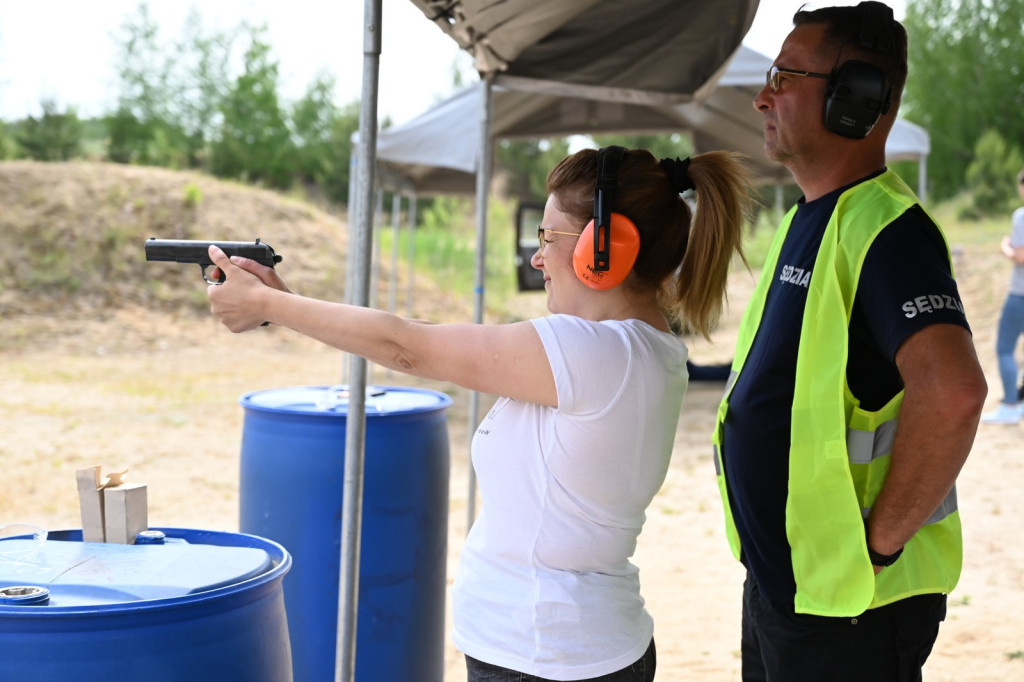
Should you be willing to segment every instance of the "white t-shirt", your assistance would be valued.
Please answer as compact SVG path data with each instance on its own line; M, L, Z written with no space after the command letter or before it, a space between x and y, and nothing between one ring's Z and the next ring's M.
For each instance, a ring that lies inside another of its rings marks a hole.
M645 518L645 510L665 479L687 380L687 349L679 339L637 320L592 322L565 314L534 320L553 371L558 399L558 409L500 398L475 431L471 457L480 483L482 509L462 549L453 591L454 644L467 655L492 664L548 679L577 680L608 674L628 666L643 655L653 635L653 622L640 595L638 569L630 561Z

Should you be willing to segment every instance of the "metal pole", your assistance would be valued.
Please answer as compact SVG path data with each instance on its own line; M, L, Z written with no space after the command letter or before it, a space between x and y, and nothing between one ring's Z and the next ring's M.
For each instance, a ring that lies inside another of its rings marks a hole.
M365 456L365 425L366 362L362 357L352 354L350 358L349 406L347 416L341 528L340 571L341 579L338 598L338 621L335 656L335 682L355 682L359 572L363 487L363 467ZM365 306L368 298L369 268L372 244L371 214L377 135L377 105L381 39L382 0L364 0L364 57L360 113L359 178L359 198L355 240L350 239L350 249L354 240L356 251L352 304Z
M401 207L401 195L396 191L392 196L392 206L391 210L392 226L392 240L391 269L389 275L389 295L388 312L395 313L397 309L397 293L398 285L397 274L399 262L399 249L400 229Z
M927 172L926 168L927 164L927 155L922 155L918 157L918 197L922 204L926 202L926 194L927 188L926 184Z
M349 238L346 250L346 260L344 302L348 304L353 304L353 294L355 287L353 280L355 273L355 241L357 216L359 211L359 195L360 187L358 183L359 173L359 167L358 159L360 146L353 144L349 162L350 168L347 220ZM349 381L349 354L343 351L340 382L346 385Z
M415 230L417 218L417 197L414 193L410 198L409 203L409 236L408 271L409 275L407 303L408 315L411 319L415 317L414 310L414 289L415 267Z
M371 262L369 299L368 306L372 308L379 308L378 301L380 273L380 264L381 254L377 237L379 229L383 222L383 200L384 190L377 186L375 197L375 207L371 230ZM366 371L370 381L375 377L376 367L374 363L366 362Z
M480 123L480 143L479 162L476 178L476 263L474 297L474 323L483 323L486 265L488 191L490 182L492 159L491 123L493 104L493 96L490 76L481 82L483 89L483 104ZM469 475L467 532L472 527L475 516L476 476L470 460ZM469 418L469 444L471 442L479 421L479 395L476 391L470 393Z

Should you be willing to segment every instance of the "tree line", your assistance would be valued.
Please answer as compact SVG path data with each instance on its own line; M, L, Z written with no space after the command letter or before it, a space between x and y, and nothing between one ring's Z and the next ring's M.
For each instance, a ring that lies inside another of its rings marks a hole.
M80 121L72 106L63 111L52 101L42 102L42 115L11 124L0 148L4 157L19 156L45 160L64 160L84 155L83 141L102 140L101 157L113 162L195 169L283 190L299 183L338 203L348 203L350 137L358 127L358 101L342 106L335 104L333 76L319 73L297 102L285 103L279 95L279 65L263 27L244 24L230 31L206 31L194 6L176 43L165 48L145 2L123 22L118 40L118 98L110 113L98 120ZM1024 159L1024 0L909 0L904 22L909 35L909 75L901 113L930 132L931 146L928 167L930 197L939 201L966 193L971 196L967 216L1002 212L1017 197L1013 180ZM497 146L495 166L507 178L506 191L515 197L543 199L546 171L569 150L567 139L524 142L503 141ZM688 145L684 136L662 137L602 137L595 142L664 149L664 156L684 156ZM232 56L241 51L241 73L231 73Z
M347 203L351 135L358 127L358 101L341 107L335 103L335 79L328 73L318 74L298 102L286 103L280 95L279 63L266 36L266 27L244 23L227 31L205 29L199 12L193 5L177 41L165 46L146 2L123 20L117 42L117 99L110 112L96 120L80 120L73 105L62 111L53 100L42 101L42 114L8 125L3 146L4 156L51 161L67 160L87 155L113 162L207 171L218 177L236 179L282 190L301 183L337 203ZM240 52L240 73L232 74L230 66Z

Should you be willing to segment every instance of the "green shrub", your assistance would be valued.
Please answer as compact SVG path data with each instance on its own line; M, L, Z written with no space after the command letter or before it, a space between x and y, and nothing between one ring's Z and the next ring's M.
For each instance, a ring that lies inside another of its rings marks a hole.
M1016 176L1022 165L1022 158L1020 150L1009 145L996 130L988 130L979 139L974 150L974 159L967 169L966 174L967 188L973 196L972 206L960 214L963 219L975 219L985 216L1007 214L1017 198L1016 185Z

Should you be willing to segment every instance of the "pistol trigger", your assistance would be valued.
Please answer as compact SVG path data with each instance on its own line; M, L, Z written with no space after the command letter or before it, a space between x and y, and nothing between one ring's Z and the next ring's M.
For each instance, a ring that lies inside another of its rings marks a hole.
M211 264L206 266L200 265L203 278L208 284L214 284L218 285L223 283L226 279L226 277L224 273L218 269L216 265ZM207 271L211 267L217 271L217 278L212 280Z

